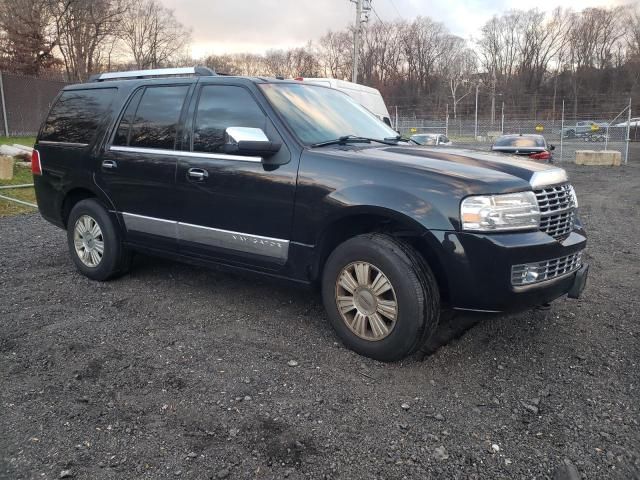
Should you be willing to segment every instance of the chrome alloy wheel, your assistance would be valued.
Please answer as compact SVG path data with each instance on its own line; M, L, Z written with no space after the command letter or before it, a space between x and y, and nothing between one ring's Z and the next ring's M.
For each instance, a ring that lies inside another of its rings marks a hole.
M381 270L368 262L359 261L348 264L340 272L336 281L336 303L341 316L348 328L357 336L367 341L378 341L387 337L392 331L396 323L398 309L397 298L391 282Z
M88 215L81 215L75 223L74 232L74 245L77 256L81 260L83 264L89 267L97 267L101 262L104 252L104 240L102 232L99 225L93 218Z

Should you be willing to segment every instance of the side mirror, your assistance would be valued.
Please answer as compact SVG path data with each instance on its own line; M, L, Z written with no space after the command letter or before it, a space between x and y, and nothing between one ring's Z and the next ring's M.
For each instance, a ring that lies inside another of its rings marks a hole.
M553 151L556 148L555 145L551 144L549 146L549 150Z
M228 127L225 131L225 140L224 149L225 153L231 154L253 156L263 156L265 157L272 156L280 150L281 146L280 142L272 142L260 128L242 127Z

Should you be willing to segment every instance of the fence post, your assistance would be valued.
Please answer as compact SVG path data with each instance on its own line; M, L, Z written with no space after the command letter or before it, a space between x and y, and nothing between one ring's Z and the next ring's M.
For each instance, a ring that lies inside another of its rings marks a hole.
M631 100L633 99L629 98L628 113L627 130L626 135L625 156L625 166L628 162L629 147L630 139L630 133L631 111Z
M502 101L501 112L501 135L504 135L504 101Z
M479 86L480 85L476 84L475 101L475 120L474 137L474 141L477 141L478 133L478 94Z
M446 104L446 109L445 128L445 136L449 137L448 136L449 120L449 111L448 104Z
M0 71L0 103L1 101L3 119L5 136L9 137L8 123L4 91L3 80L3 75Z
M562 105L561 127L560 134L560 158L561 162L564 161L563 152L563 148L564 128L565 106L565 102L563 98Z

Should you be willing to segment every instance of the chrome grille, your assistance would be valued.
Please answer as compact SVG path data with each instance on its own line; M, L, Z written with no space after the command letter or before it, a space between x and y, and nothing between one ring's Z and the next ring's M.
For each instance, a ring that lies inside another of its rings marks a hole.
M572 187L568 184L549 187L534 191L540 210L541 215L540 230L559 240L566 238L573 229L575 215L574 211L576 207L574 200L574 195Z
M582 263L582 251L577 253L545 261L526 264L512 265L511 282L513 286L520 286L532 284L556 278L566 274L572 273L580 268Z

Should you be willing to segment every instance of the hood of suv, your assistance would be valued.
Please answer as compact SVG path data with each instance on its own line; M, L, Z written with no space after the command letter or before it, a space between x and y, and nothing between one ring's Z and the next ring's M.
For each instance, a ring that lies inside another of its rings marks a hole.
M448 177L454 177L465 182L474 191L491 190L514 191L567 182L566 172L561 168L495 153L458 148L416 147L399 145L386 147L356 147L348 146L340 149L339 155L360 158L365 162L392 162L398 166Z

